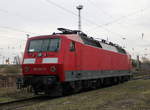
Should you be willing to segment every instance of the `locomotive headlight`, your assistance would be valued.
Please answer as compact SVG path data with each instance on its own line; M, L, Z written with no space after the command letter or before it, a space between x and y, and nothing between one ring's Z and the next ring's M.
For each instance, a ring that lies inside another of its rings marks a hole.
M25 72L29 72L30 68L29 66L25 66L24 69Z
M51 66L50 69L51 72L56 72L56 67L55 66Z

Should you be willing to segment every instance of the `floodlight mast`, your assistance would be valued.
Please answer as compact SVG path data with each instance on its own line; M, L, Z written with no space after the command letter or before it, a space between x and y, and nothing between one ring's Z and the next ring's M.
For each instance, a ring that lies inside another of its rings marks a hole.
M78 28L81 32L81 9L83 9L83 5L80 5L76 7L78 10Z

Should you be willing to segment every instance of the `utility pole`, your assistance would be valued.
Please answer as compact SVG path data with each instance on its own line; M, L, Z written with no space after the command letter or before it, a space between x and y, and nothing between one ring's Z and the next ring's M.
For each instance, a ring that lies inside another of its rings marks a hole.
M144 36L144 33L142 33L142 40Z
M126 37L122 38L124 42L124 44L123 48L125 48L125 42L126 38L124 38Z
M139 71L140 67L140 62L139 55L137 55L137 68Z
M81 9L83 9L83 5L80 5L76 7L78 10L78 20L79 18L78 23L78 28L81 32Z

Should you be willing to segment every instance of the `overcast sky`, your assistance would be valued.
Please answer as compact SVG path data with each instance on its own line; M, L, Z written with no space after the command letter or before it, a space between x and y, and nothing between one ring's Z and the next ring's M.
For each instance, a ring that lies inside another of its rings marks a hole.
M84 6L84 7L81 13L82 19L82 31L95 38L107 39L124 47L125 45L126 50L134 57L139 54L141 57L145 54L150 54L150 23L150 0L0 0L0 55L0 59L4 56L6 57L12 57L21 52L23 52L26 39L26 34L30 34L30 36L43 35L50 34L57 31L56 29L59 27L63 27L71 29L78 29L78 15L77 17L78 12L76 6L80 4ZM150 58L150 55L146 56ZM3 61L1 59L0 63ZM125 38L125 40L122 39Z

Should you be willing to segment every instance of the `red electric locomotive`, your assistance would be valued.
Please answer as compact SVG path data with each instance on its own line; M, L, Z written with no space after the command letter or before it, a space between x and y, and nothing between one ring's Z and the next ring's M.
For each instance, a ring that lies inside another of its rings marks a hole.
M124 81L129 80L132 75L131 70L131 62L130 55L126 53L124 49L110 42L110 43L106 42L105 40L99 41L87 36L87 35L80 31L76 30L72 30L61 28L57 29L63 32L59 33L54 33L51 35L32 37L28 39L25 50L24 55L22 66L23 76L23 87L31 86L36 94L40 92L44 92L45 94L49 94L56 93L60 95L68 91L79 91L82 89L99 87L106 84L111 83L118 83Z

